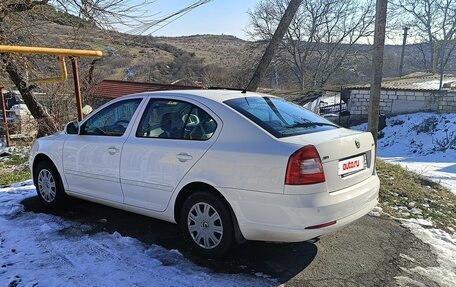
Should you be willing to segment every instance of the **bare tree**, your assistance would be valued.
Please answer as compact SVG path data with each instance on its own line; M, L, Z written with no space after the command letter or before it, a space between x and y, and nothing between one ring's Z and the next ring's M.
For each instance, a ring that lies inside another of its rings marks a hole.
M123 26L139 29L144 32L161 23L177 18L182 14L210 1L206 0L200 1L199 5L191 4L185 8L171 15L157 19L156 15L146 12L145 6L154 1L147 0L139 1L117 0L1 0L0 5L0 44L7 45L34 45L47 33L36 27L43 17L40 13L40 8L50 5L55 9L78 19L75 23L71 23L75 28L75 41L72 41L72 49L82 45L82 41L78 41L84 36L78 29L87 24L93 29L102 29L106 31ZM27 74L30 69L28 58L11 55L0 54L0 61L3 69L22 95L23 100L38 123L38 137L58 131L55 119L36 98L33 93L38 87L28 82ZM92 77L88 82L93 83L93 70L95 63L90 66L88 77Z
M266 73L267 69L273 58L275 54L275 52L283 38L292 20L300 6L303 0L290 0L281 18L263 55L246 89L250 91L256 91L262 78L263 78Z
M423 52L422 54L425 60L425 67L429 70L434 69L438 60L434 58L438 55L434 48L445 47L447 43L455 38L456 30L456 0L395 0L392 4L393 9L396 11L394 20L399 22L404 26L408 26L412 28L413 38L418 43L427 43L427 53ZM444 63L448 62L454 49L450 49L442 50L444 54Z
M310 87L322 87L344 63L352 51L351 47L373 33L374 9L371 1L329 0L309 0L302 4L293 19L282 43L282 50L281 57L282 62L289 66L299 83L301 90ZM287 4L287 0L262 0L253 11L250 11L251 25L250 35L254 38L266 39L270 38Z

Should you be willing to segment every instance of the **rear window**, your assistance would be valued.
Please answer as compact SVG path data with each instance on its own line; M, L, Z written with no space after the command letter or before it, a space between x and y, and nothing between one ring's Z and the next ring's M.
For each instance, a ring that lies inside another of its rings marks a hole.
M304 108L279 98L269 97L247 97L243 98L238 98L225 101L224 103L242 114L276 137L278 138L306 134L338 128L335 124L319 116Z

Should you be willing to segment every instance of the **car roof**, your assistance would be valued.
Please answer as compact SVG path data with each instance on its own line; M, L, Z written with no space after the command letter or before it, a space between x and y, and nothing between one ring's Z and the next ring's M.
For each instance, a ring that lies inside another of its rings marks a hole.
M123 99L131 97L140 96L166 95L175 95L186 96L192 98L202 98L211 100L219 102L223 102L227 100L238 98L251 97L275 97L271 95L246 91L248 92L244 93L240 90L231 90L213 89L209 89L205 90L201 89L202 90L172 90L162 91L146 92L120 97Z

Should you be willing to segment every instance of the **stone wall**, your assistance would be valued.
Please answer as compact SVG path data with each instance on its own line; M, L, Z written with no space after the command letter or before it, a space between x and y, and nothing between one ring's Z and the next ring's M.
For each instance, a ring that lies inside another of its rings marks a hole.
M442 95L434 91L381 90L380 107L380 113L387 115L410 113L423 111L442 112L456 112L456 92L446 92ZM367 89L360 89L356 90L351 90L348 108L351 114L360 116L368 114L370 91Z
M438 104L438 111L441 112L456 112L456 91L454 91L447 93L445 96L440 98Z

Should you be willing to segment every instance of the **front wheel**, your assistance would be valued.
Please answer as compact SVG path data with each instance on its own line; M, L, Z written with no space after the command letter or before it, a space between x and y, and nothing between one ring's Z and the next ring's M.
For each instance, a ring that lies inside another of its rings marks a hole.
M214 195L207 192L198 192L189 196L183 205L181 213L180 222L181 228L187 241L190 242L192 249L201 255L208 257L221 257L229 250L233 243L234 236L232 219L228 207Z
M57 207L62 205L66 199L67 195L64 191L60 176L57 170L51 162L43 161L39 162L34 172L34 183L36 187L38 196L41 202L48 207Z

